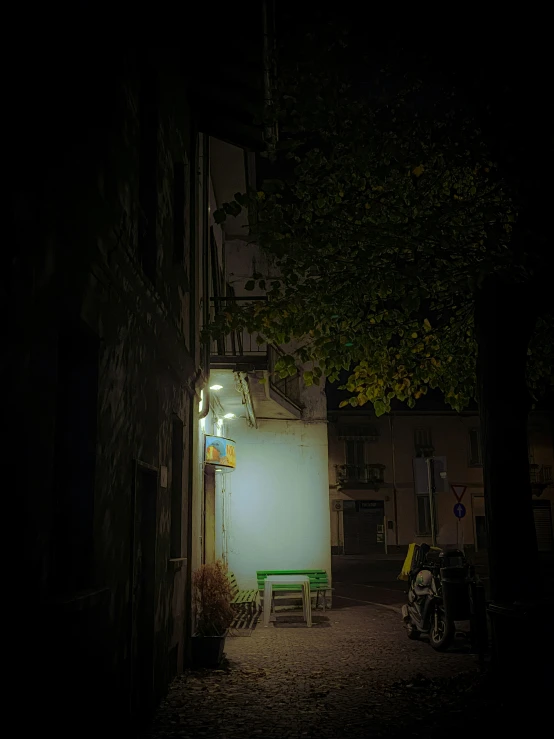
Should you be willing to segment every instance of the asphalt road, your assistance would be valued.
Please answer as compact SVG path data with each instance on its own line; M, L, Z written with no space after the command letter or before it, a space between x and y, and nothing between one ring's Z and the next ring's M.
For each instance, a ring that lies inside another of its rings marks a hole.
M389 559L377 559L369 557L350 555L335 555L332 562L333 582L333 608L338 609L356 605L379 605L398 612L405 600L406 583L397 579L403 565L403 558Z

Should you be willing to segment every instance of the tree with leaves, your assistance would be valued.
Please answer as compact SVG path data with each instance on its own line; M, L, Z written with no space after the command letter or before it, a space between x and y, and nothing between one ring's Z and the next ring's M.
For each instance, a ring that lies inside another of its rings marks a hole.
M250 215L250 236L270 255L278 279L255 273L245 287L266 289L269 301L226 309L213 326L215 333L244 326L264 341L295 346L274 368L283 377L303 366L306 385L319 382L324 375L333 383L344 369L350 372L346 385L352 407L371 403L377 416L387 412L394 397L412 407L428 388L439 388L453 409L462 410L472 397L478 399L485 437L487 515L491 548L498 551L513 533L504 531L510 522L505 516L498 527L491 524L506 504L492 475L515 454L521 488L511 499L526 498L526 526L520 529L530 563L536 555L526 452L522 454L529 404L553 388L552 365L554 326L552 311L533 287L541 266L518 232L518 193L504 176L475 117L469 114L455 88L380 67L334 26L307 36L304 44L282 52L271 116L280 133L278 143L267 148L269 175L257 192L238 195L214 215L219 223L248 207ZM533 580L528 575L517 586L502 574L500 561L493 569L497 598L527 597ZM495 386L504 383L509 375L519 396L511 401L518 409L509 420Z

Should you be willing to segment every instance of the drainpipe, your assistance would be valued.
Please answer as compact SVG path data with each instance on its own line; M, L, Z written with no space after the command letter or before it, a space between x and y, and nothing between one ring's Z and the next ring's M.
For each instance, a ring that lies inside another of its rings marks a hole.
M209 324L210 317L209 284L209 271L210 267L209 252L209 244L210 227L209 218L210 213L209 204L210 184L209 163L209 138L206 133L202 134L201 158L202 162L201 171L202 203L201 208L202 239L201 244L202 294L202 328L206 329ZM202 392L202 405L200 410L199 419L201 420L207 416L210 408L209 380L210 364L210 340L204 340L201 347L201 369L198 376L204 375L206 385Z
M273 0L264 0L262 5L263 31L263 59L264 101L264 114L268 116L273 107L272 84L272 76L275 72L274 68L275 60L274 55L275 49L273 33L275 24L275 5ZM264 140L271 154L274 152L276 143L278 136L276 122L272 126L268 122L264 127Z
M434 458L427 458L427 463L429 487L429 496L430 512L431 524L432 546L437 547L436 517L435 514L435 496L436 490L435 477Z
M207 386L201 391L202 405L199 415L199 420L205 419L209 412L210 408L210 394Z
M203 134L202 139L202 190L203 194L202 213L203 224L202 233L202 281L203 303L203 328L207 329L210 319L210 300L209 298L210 286L210 172L209 161L210 163L210 154L209 139L208 135ZM203 347L203 352L202 365L206 381L209 381L210 341L205 339Z
M392 466L393 488L393 509L395 532L395 544L398 548L399 543L398 530L398 518L397 495L396 479L395 458L394 426L394 417L389 414L389 425L391 445L392 455Z

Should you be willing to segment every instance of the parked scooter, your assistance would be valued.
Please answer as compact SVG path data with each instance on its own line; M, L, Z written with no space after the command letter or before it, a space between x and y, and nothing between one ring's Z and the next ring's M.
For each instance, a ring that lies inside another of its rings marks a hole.
M425 544L419 545L411 544L400 578L408 580L408 603L402 607L402 616L408 630L408 638L417 639L424 633L429 636L431 646L438 651L445 651L455 638L455 621L470 620L472 616L471 595L471 587L475 580L474 571L461 550L442 550Z

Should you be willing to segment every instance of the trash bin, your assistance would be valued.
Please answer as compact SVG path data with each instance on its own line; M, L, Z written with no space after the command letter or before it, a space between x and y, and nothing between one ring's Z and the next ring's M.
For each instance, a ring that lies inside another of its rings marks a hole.
M440 568L442 595L447 616L454 621L464 621L470 619L470 602L469 587L468 566L452 566Z

